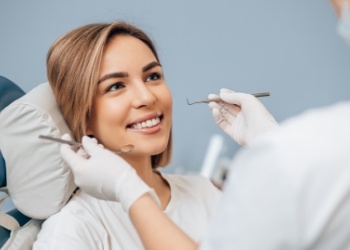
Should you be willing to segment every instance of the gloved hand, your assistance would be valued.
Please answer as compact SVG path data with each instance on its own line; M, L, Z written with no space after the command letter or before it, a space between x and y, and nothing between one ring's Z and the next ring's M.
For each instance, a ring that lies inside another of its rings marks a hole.
M73 173L75 182L82 190L90 195L100 199L115 201L119 201L126 212L128 212L132 204L140 197L147 192L151 194L155 201L159 204L159 200L153 189L146 185L143 181L137 174L134 168L129 165L124 159L112 152L106 149L104 149L102 145L98 144L96 139L92 139L86 136L85 135L82 139L83 150L82 148L75 152L69 145L63 144L61 146L61 155L70 167ZM71 140L71 138L68 134L64 134L61 139Z
M208 95L208 99L214 100L220 97L221 101L213 101L208 104L209 108L212 109L212 114L217 124L220 128L240 145L249 145L256 137L270 129L278 126L278 125L274 118L257 98L252 95L243 93L238 93L228 89L221 89L219 96L213 94Z

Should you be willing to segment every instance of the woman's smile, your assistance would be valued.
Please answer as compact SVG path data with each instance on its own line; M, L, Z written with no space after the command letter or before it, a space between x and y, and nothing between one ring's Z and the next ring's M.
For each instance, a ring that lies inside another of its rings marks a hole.
M158 132L161 128L161 123L162 117L163 117L161 113L156 113L154 114L149 114L137 119L127 126L130 129L135 132L138 132L146 134L150 134Z

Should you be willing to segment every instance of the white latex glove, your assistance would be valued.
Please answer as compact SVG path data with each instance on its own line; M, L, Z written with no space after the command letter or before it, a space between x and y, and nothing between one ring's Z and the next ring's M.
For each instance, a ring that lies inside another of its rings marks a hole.
M239 144L242 145L248 145L258 136L271 129L279 125L278 124L262 103L254 96L250 94L238 93L228 89L221 89L219 96L211 94L207 97L210 99L216 99L219 97L223 101L211 102L208 105L212 112L214 119L219 127Z
M146 185L143 181L137 174L134 168L129 165L124 159L112 152L103 148L103 146L97 143L96 139L92 139L86 136L83 136L82 141L83 149L79 149L76 153L69 145L63 144L61 146L61 155L70 167L73 173L75 182L82 190L90 195L100 199L115 201L119 201L126 212L128 212L132 204L140 197L147 192L151 194L155 201L159 204L158 198L153 189ZM71 138L68 134L64 134L61 139L71 140Z

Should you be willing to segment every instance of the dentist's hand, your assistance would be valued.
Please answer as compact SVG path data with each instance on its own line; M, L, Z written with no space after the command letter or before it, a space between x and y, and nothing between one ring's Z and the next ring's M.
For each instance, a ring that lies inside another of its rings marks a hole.
M146 185L136 172L124 159L112 152L97 143L96 139L92 139L86 136L85 135L82 139L83 148L76 152L68 145L64 144L61 145L61 155L70 167L73 173L75 182L82 190L90 195L100 199L115 201L120 201L125 211L128 212L132 204L145 193L150 193L153 198L159 203L158 199L153 189ZM67 140L71 140L70 136L67 134L61 138Z
M258 136L271 129L278 126L278 125L274 118L257 98L252 95L243 93L238 93L228 89L221 89L219 96L222 101L209 103L209 108L212 109L212 114L217 124L220 128L240 145L248 145ZM208 96L209 99L216 99L219 97L213 93Z

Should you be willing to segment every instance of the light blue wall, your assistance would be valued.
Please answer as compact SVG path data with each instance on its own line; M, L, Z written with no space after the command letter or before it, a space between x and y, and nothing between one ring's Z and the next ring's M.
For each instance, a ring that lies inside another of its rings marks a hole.
M279 122L306 109L326 105L341 100L350 99L350 50L337 35L335 30L337 18L328 0L240 0L179 0L173 1L151 0L62 0L58 1L40 0L0 0L0 74L14 81L26 91L46 80L45 63L46 52L53 41L62 34L78 26L91 22L108 21L124 19L140 26L156 41L169 86L173 93L174 103L174 156L169 171L181 166L185 172L199 171L211 135L219 132L213 121L206 105L186 106L186 96L191 100L201 99L211 93L217 93L221 87L228 87L237 91L250 92L271 91L271 96L262 100ZM226 137L227 149L226 154L233 155L238 147Z

